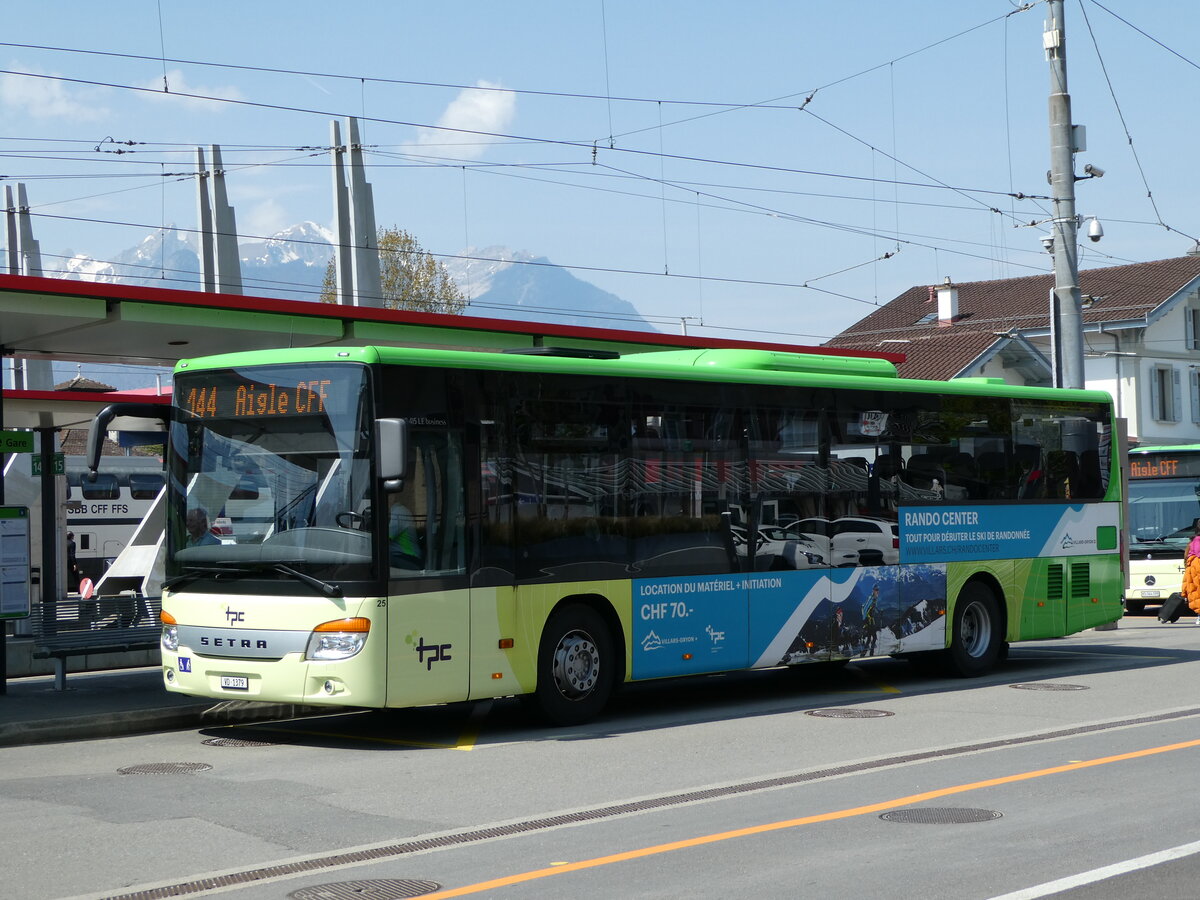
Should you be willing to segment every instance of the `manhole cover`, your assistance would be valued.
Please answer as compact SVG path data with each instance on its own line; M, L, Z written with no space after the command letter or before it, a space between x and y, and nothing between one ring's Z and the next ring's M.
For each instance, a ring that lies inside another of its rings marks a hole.
M176 763L164 763L142 764L124 767L117 770L120 775L165 775L188 774L209 770L213 766L203 763L180 762Z
M286 895L294 900L389 900L416 897L439 890L441 885L432 881L397 879L376 879L371 880L339 882L298 889Z
M961 808L910 808L883 813L880 818L886 821L910 824L965 824L990 821L1000 818L1002 814L997 811L983 809Z
M255 747L278 746L274 742L262 741L248 739L228 738L212 738L202 741L202 744L210 746L227 747L239 747L244 748Z
M1042 691L1076 691L1089 689L1088 686L1075 684L1063 683L1017 683L1009 686L1015 689Z
M887 717L895 714L890 711L872 709L829 708L825 709L806 710L805 714L818 717L841 718L866 718Z

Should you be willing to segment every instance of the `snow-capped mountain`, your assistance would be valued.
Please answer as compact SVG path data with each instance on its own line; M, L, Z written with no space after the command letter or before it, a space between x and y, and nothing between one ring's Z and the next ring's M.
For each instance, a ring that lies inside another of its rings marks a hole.
M657 330L643 319L632 304L577 277L543 257L504 247L468 248L446 263L446 269L470 301L463 314L497 319L651 331ZM245 295L316 301L333 251L334 233L310 220L285 229L264 240L239 243L243 289ZM68 279L189 289L199 286L198 238L193 234L180 232L172 226L147 235L139 244L106 261L68 252L61 270L47 274Z
M62 270L54 273L52 261L46 260L47 273L51 276L98 282L154 285L169 287L189 287L199 282L199 262L192 237L169 226L146 236L137 246L119 252L112 260L98 260L85 255L68 253Z
M311 221L306 221L280 231L263 241L245 241L238 244L243 269L281 265L299 262L307 266L318 267L323 275L331 256L336 237L332 231Z

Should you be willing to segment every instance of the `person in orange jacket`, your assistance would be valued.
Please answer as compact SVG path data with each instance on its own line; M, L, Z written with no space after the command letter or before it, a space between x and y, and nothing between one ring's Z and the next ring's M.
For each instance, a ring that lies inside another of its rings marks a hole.
M1197 614L1196 624L1200 626L1200 517L1194 520L1194 534L1185 552L1185 563L1183 583L1181 592L1193 612Z

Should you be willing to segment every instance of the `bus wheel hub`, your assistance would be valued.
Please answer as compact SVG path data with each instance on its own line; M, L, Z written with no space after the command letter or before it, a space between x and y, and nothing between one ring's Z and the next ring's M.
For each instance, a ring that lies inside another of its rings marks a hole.
M599 658L596 644L586 635L576 632L564 637L557 647L554 657L553 677L562 695L574 699L587 695L596 686L599 670Z

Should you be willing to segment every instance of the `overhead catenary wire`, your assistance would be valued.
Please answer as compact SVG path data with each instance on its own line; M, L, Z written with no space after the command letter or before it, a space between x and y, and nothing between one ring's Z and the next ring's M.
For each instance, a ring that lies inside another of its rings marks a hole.
M518 265L543 268L558 268L577 271L600 272L625 275L652 276L676 279L693 280L698 276L678 273L666 274L655 271L565 263L555 263L539 260L518 260L469 254L454 254L438 253L426 250L431 257L442 259L495 263L506 262ZM747 279L717 276L706 276L706 282L787 288L805 288L856 302L871 304L871 301L819 288L810 287L807 283ZM31 212L31 215L39 215L45 218L155 230L157 226L147 223L127 222L94 218ZM241 232L236 237L256 241L278 240L274 235L249 235ZM328 242L290 238L289 243L326 246ZM200 230L173 225L171 230L186 234L199 234Z
M752 163L680 154L668 154L634 148L617 147L613 152L673 161L708 164L757 171L815 176L866 182L886 180L845 174L831 173L758 163ZM370 116L364 117L365 121L381 124L442 131L458 134L522 141L531 143L580 149L590 154L593 145L583 142L463 128ZM324 116L334 118L345 117L343 112L285 105L175 91L171 96L233 104L257 108ZM157 94L161 92L140 86L123 85L118 83L4 69L0 69L0 74L47 79L144 93ZM971 188L938 183L904 181L897 183L905 186L961 192L1008 196L1008 192L982 188ZM1020 194L1021 199L1034 195Z
M1118 98L1106 63L1087 12L1086 4L1081 2L1080 8L1111 98L1118 117L1125 134L1126 140L1146 192L1146 196L1157 220L1157 224L1168 230L1182 235L1195 241L1200 239L1173 228L1164 222L1156 202L1126 119Z

